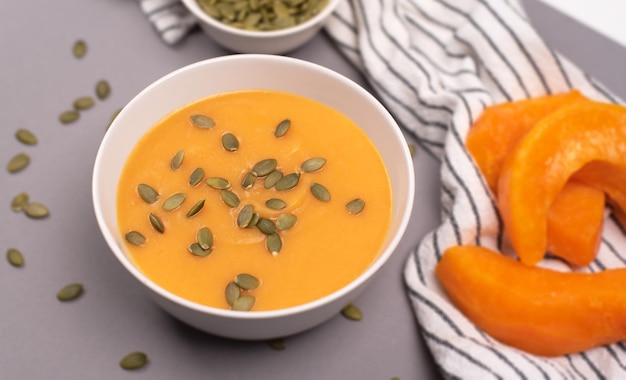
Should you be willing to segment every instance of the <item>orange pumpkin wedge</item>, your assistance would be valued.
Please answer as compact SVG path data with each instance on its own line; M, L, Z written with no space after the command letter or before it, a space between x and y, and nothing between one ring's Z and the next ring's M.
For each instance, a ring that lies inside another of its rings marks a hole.
M574 353L626 339L626 292L615 291L626 287L626 268L612 269L596 273L560 272L543 268L526 266L518 261L482 247L474 246L455 246L446 250L436 268L436 276L454 305L469 319L480 328L499 341L532 354L551 357Z

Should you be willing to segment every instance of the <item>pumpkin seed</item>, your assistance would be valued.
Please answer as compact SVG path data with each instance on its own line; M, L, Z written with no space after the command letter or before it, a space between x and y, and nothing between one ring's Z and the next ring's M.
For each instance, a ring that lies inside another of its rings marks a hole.
M149 218L149 220L152 226L157 232L162 233L164 232L164 227L162 222L160 218L156 215L152 213L150 213Z
M251 173L246 173L242 180L242 186L244 189L248 189L252 187L253 186L256 179L256 175L250 172Z
M78 120L79 116L79 112L75 110L69 110L62 112L59 116L59 121L64 124L68 124Z
M243 295L245 296L241 296L234 301L231 309L237 311L247 311L251 310L254 305L255 301L255 297L251 295Z
M210 229L206 227L202 227L197 233L197 236L196 236L198 244L202 249L206 250L210 249L213 245L213 235Z
M297 185L299 181L300 175L299 173L292 173L282 177L275 185L276 190L283 191L288 190L293 188Z
M360 321L363 317L363 315L360 309L351 303L347 305L341 310L341 314L345 317L351 320L358 321Z
M198 167L192 172L189 179L189 185L194 186L198 185L203 178L205 173L203 168Z
M273 338L275 339L271 339L267 340L267 344L273 349L279 351L286 349L285 339L283 338Z
M149 362L149 358L146 354L142 352L137 351L128 354L120 360L120 367L126 370L134 370L139 369L145 366Z
M44 204L34 202L30 202L23 205L23 210L25 215L33 219L41 219L47 217L49 214L49 210Z
M237 223L240 228L247 228L252 220L254 213L254 209L252 205L248 204L241 209L237 217Z
M222 199L225 204L231 207L236 207L240 204L240 200L238 196L233 192L229 190L221 190L220 194Z
M266 239L266 247L271 254L274 255L278 254L282 248L282 241L280 237L277 233L273 233L269 235L268 235Z
M416 148L415 144L408 144L409 154L410 152L411 157L414 157L416 152Z
M297 216L292 214L282 214L277 218L276 223L276 228L281 231L285 231L290 229L296 224L297 220Z
M24 258L22 254L18 249L14 248L8 248L6 256L8 261L12 266L16 267L20 267L24 265Z
M208 255L212 252L212 248L207 249L203 249L199 244L200 243L192 243L188 248L189 252L196 256L203 257L207 256Z
M72 49L72 50L74 57L79 58L81 58L86 54L87 50L87 45L85 41L81 39L80 39L76 41L75 42Z
M330 199L330 194L326 187L318 183L312 183L310 187L310 191L314 196L317 199L324 202L328 202Z
M141 183L140 185L139 183L137 190L140 197L147 203L151 204L155 202L159 199L159 195L157 191L153 188L147 184Z
M205 199L202 199L194 204L187 213L185 217L190 218L197 214L200 210L201 211L205 203Z
M116 118L118 116L122 109L121 108L117 110L112 114L112 115L108 125L106 129L108 130L111 125Z
M205 115L199 114L195 114L190 117L191 122L195 126L204 129L209 129L214 127L215 125L215 121L211 118Z
M284 136L287 132L291 125L291 123L290 119L286 119L282 121L277 125L277 126L274 133L277 138Z
M256 225L257 228L263 233L267 235L270 235L274 233L276 229L275 226L274 222L269 219L261 217L258 221Z
M269 158L271 159L266 159L262 160L255 164L252 170L252 173L258 177L262 177L266 176L273 171L274 171L277 165L277 160L275 159Z
M146 241L146 239L140 232L136 231L129 231L125 236L126 241L133 245L140 246L144 245Z
M282 171L278 170L274 170L266 176L264 183L264 188L269 189L275 186L278 181L283 177L283 175Z
M312 158L305 161L301 164L301 169L305 172L309 173L314 172L319 170L325 165L326 161L326 159L321 157L314 157L316 158Z
M23 129L18 129L15 134L15 136L17 140L24 144L29 145L36 145L38 142L38 140L34 133L26 129L21 128Z
M253 215L251 220L247 227L248 228L256 227L257 224L260 219L260 215L259 214L255 212Z
M241 293L240 287L236 284L233 282L229 282L225 289L225 296L227 303L231 306L233 305L236 300L240 297Z
M95 92L98 99L102 100L106 99L109 95L111 90L110 86L107 80L101 79L103 80L99 80L96 84Z
M83 110L85 110L91 108L95 103L95 101L92 97L88 96L84 96L76 99L73 104L74 109L78 111Z
M181 206L184 201L186 197L186 193L176 193L172 195L167 199L166 199L162 206L162 209L166 211L171 211Z
M171 161L170 165L173 170L176 170L180 168L183 162L185 154L185 150L179 150L173 157Z
M67 285L60 289L57 293L57 299L64 302L71 301L77 298L82 294L84 290L84 286L80 283L74 283Z
M12 200L11 204L11 208L14 212L18 212L23 211L23 207L28 203L29 199L29 195L25 192L18 193Z
M287 204L286 202L278 198L272 198L266 201L266 206L271 209L275 210L279 210L284 208L288 205Z
M237 138L231 133L225 133L222 137L222 144L224 148L228 151L233 152L237 151L239 147L239 142Z
M24 169L30 162L30 156L27 154L22 152L17 154L11 159L7 165L7 170L11 173L15 173L20 171Z
M247 273L241 273L235 276L234 283L240 288L246 290L253 290L258 287L260 283L258 279L254 276Z
M206 184L210 187L215 189L222 190L230 188L231 186L230 182L226 179L221 177L210 177L205 180Z
M358 214L364 209L365 205L365 201L359 198L356 198L346 204L346 208L350 213L354 214Z

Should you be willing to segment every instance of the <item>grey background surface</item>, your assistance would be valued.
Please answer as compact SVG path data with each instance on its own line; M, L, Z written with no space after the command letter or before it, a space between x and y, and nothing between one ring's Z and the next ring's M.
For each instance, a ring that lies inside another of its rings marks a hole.
M0 2L0 161L4 166L14 154L24 150L33 160L27 169L14 175L0 170L0 340L0 379L391 379L431 379L439 376L422 338L405 294L401 274L409 250L439 222L439 186L438 163L418 148L415 159L416 201L407 235L380 276L356 302L366 317L357 323L338 316L312 330L286 339L287 350L275 352L263 342L241 342L214 337L193 329L173 319L156 306L110 253L98 230L91 203L91 174L96 152L112 114L147 85L174 69L203 59L228 54L197 29L175 48L161 42L134 0L56 0ZM622 97L626 95L626 78L621 71L626 59L625 49L535 0L524 1L531 19L546 41ZM342 57L323 32L305 46L289 55L327 66L367 87L359 73ZM92 94L96 82L105 77L112 85L112 96L83 113L79 122L62 126L56 119L79 96ZM33 200L45 203L52 210L49 219L34 221L11 211L9 205L13 195L26 190ZM122 356L134 350L146 351L152 362L141 371L125 372L117 365ZM84 282L86 293L74 303L60 303L55 297L57 290L71 282ZM41 140L36 147L22 146L13 136L18 127L33 130ZM27 259L24 268L12 268L3 258L8 247L18 247ZM82 60L75 59L71 53L72 44L79 38L87 41L90 50Z

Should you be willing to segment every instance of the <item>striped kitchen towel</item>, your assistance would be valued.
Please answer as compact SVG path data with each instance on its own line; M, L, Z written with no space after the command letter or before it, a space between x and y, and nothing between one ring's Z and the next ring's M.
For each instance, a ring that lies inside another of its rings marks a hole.
M169 45L173 45L181 41L196 24L196 19L184 6L180 0L139 0L140 7L155 29L159 34L163 41Z

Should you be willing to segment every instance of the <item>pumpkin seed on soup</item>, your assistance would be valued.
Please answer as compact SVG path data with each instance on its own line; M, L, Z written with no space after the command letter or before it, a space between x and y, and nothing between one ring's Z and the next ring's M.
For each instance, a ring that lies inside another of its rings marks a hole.
M190 116L190 119L193 125L199 128L206 129L210 129L214 127L215 125L215 121L211 118L205 115L201 114L195 114Z
M290 119L285 119L280 122L277 126L275 130L275 136L277 137L281 137L285 135L289 129L291 125L291 123Z
M206 256L212 252L212 248L206 249L202 248L196 241L196 243L192 243L188 248L189 252L196 256L198 256L202 257Z
M239 197L233 192L228 190L221 190L220 195L224 203L230 207L236 207L239 205L240 201Z
M20 171L24 169L30 162L30 157L28 154L21 152L12 157L7 166L7 170L11 173L15 173Z
M49 209L44 205L40 203L34 202L28 202L21 207L25 215L33 219L41 219L47 217L49 214Z
M276 190L282 191L289 190L293 188L299 183L300 175L299 173L292 173L282 177L274 186Z
M229 282L225 289L225 296L227 303L231 306L233 305L236 300L240 297L241 293L241 289L238 285L231 281L232 282Z
M213 244L213 235L209 228L205 227L202 227L197 233L197 242L202 249L207 250L211 248Z
M351 320L358 321L362 319L363 315L360 309L351 303L347 305L341 310L341 314L345 317Z
M71 301L77 298L82 294L84 290L84 286L80 283L74 283L67 285L60 289L57 293L57 299L64 302Z
M171 169L176 170L180 168L183 162L185 154L185 150L179 150L173 157L170 163Z
M265 177L264 186L267 189L274 187L283 176L283 175L282 171L278 170L274 170L271 172Z
M38 142L38 140L34 133L26 129L21 128L23 129L18 129L15 134L15 136L17 140L26 145L36 145Z
M252 205L248 204L241 209L237 217L237 223L240 228L245 228L249 226L251 222L254 215L254 209Z
M23 211L23 207L29 202L29 196L26 192L22 192L18 194L12 199L11 205L11 209L15 212L18 212Z
M90 108L95 104L95 100L92 97L88 96L84 96L76 99L73 104L74 109L79 111L81 110L85 110Z
M251 172L258 177L262 177L266 176L276 169L277 164L277 160L271 158L262 160L255 164Z
M205 180L206 184L212 188L220 190L222 190L230 188L231 186L230 182L226 179L221 177L210 177Z
M319 170L325 165L326 161L326 159L321 157L316 157L307 160L302 163L301 168L303 171L309 173L314 172Z
M149 218L149 220L152 226L157 232L162 233L164 232L164 227L161 219L156 215L152 213L150 213Z
M101 79L103 80L99 80L96 84L95 92L98 99L102 100L106 99L109 95L111 90L110 86L107 80Z
M232 310L241 311L247 311L251 310L254 305L255 301L255 297L251 295L243 295L245 296L241 296L234 301L232 306Z
M278 254L281 251L282 247L282 241L280 237L277 233L273 233L269 235L268 235L266 239L266 247L271 254L274 255Z
M276 223L276 228L281 231L285 231L290 229L296 224L297 220L297 219L296 215L290 214L282 214L277 218Z
M146 241L146 239L140 232L136 231L129 231L125 236L126 241L133 245L140 246L144 245Z
M242 186L244 189L248 189L252 187L253 186L256 179L256 175L252 173L246 173L243 178L242 181Z
M239 147L239 142L237 138L231 133L225 133L222 137L222 144L224 148L228 151L233 152L237 151Z
M157 191L153 188L147 184L141 183L140 185L139 183L137 190L140 197L147 203L151 204L158 200L159 199L159 195Z
M200 167L198 167L192 172L189 179L189 185L194 186L198 185L203 178L205 173L204 169Z
M68 124L78 120L79 116L80 115L78 111L74 110L69 110L62 112L59 116L59 121L64 124Z
M24 258L22 252L15 248L9 248L6 254L7 260L12 266L16 267L20 267L24 265Z
M276 198L272 198L266 201L266 206L271 209L276 210L280 210L286 207L287 206L286 202L280 199Z
M310 187L310 190L312 194L313 194L315 198L321 201L326 202L330 201L330 194L326 187L318 183L312 183Z
M81 58L86 54L87 50L87 45L85 41L81 39L78 39L73 45L72 50L74 57L79 58Z
M190 218L197 214L200 210L201 211L204 206L205 202L205 199L202 199L194 204L187 213L185 217Z
M234 281L235 284L242 289L247 290L254 290L259 286L260 282L256 277L247 273L241 273L236 275Z
M260 218L256 225L257 228L263 233L267 235L273 234L275 232L276 228L274 222L269 219L265 218Z
M358 198L351 201L346 204L346 208L350 213L354 214L358 214L364 209L365 205L365 201L359 198Z
M137 352L132 352L126 355L121 359L119 363L120 367L126 370L134 370L139 369L145 366L149 362L149 358L146 354L142 352L136 351Z
M171 211L176 209L181 206L184 201L186 197L186 193L175 193L165 200L165 201L162 206L163 210L167 211Z

